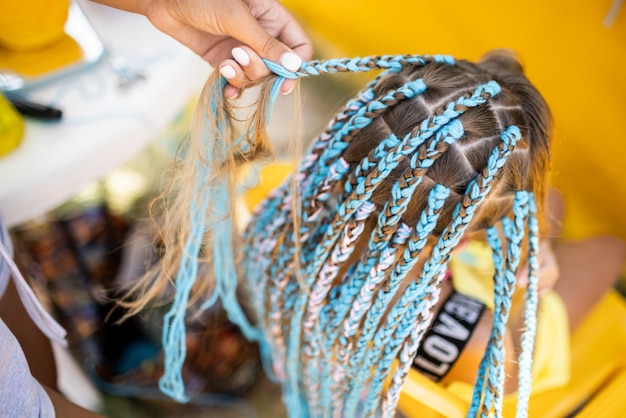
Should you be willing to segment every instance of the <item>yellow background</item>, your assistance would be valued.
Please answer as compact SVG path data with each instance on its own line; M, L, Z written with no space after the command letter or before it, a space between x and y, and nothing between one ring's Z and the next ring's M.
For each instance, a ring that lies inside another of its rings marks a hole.
M575 239L602 234L611 234L626 238L626 111L626 4L610 28L604 26L603 21L610 9L613 0L566 1L562 0L548 1L533 0L517 1L487 0L477 1L450 0L446 1L393 0L385 1L362 0L284 0L285 5L295 13L313 34L330 41L347 56L396 53L451 54L458 58L476 60L490 49L506 47L518 52L530 79L544 95L552 109L555 119L555 134L553 142L553 184L565 194L567 209L564 231L567 237Z

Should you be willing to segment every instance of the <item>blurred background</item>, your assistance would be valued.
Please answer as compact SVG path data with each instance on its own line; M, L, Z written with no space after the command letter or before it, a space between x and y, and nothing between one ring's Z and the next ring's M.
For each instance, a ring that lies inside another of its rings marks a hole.
M144 273L147 259L154 261L153 232L147 211L149 200L158 193L178 146L187 134L196 99L212 68L150 25L144 18L83 1L24 1L19 4L0 0L0 9L14 12L0 15L0 215L11 228L17 260L38 294L70 332L71 350L56 349L61 390L73 401L112 417L182 416L284 417L279 389L263 375L255 346L247 342L227 320L218 305L190 324L187 336L189 351L184 373L188 391L195 394L190 405L177 405L161 396L156 385L163 367L159 336L164 306L119 325L120 310L110 314L118 288ZM567 209L562 238L576 240L607 234L626 239L626 177L623 173L626 150L626 78L622 75L626 60L626 14L619 1L573 2L528 0L503 3L494 0L437 2L349 0L300 2L287 0L283 3L297 16L315 41L317 58L397 53L444 54L475 60L491 49L505 47L517 51L530 79L545 96L555 116L553 184L564 194ZM294 106L290 98L278 98L269 128L277 160L291 159L289 142L299 135L306 145L363 83L368 75L340 75L302 80L303 133L294 136L292 125ZM16 112L21 103L45 105L24 116Z

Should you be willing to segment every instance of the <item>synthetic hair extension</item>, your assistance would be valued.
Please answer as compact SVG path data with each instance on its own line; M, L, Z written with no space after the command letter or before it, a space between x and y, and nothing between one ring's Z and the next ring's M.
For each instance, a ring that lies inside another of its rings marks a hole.
M529 273L519 365L518 417L526 417L531 385L531 365L536 325L538 252L545 178L549 162L550 113L542 98L522 74L516 59L498 52L475 64L445 56L396 55L309 62L294 74L271 62L265 62L274 74L263 81L257 110L249 124L242 127L234 118L231 105L223 100L224 80L215 75L205 89L193 132L180 160L181 174L164 202L173 206L164 212L168 222L163 229L164 265L133 290L148 292L130 306L136 311L164 290L174 276L174 300L164 322L165 374L160 383L163 391L178 400L187 400L180 372L185 354L185 312L188 306L203 299L203 309L220 299L231 320L250 338L258 342L267 374L283 386L283 399L290 417L393 416L406 378L431 319L450 257L464 235L484 231L493 251L495 308L493 329L480 367L468 416L501 416L504 391L504 335L520 259L528 255ZM344 107L311 146L295 172L254 210L252 219L241 236L235 231L233 213L235 183L240 165L267 156L271 150L264 128L282 81L339 72L385 70Z
M528 257L529 273L528 288L525 297L524 322L524 331L521 341L521 353L519 359L519 381L517 418L524 418L528 416L528 403L530 398L532 359L535 342L537 323L538 293L538 280L539 262L538 258L539 244L539 227L537 219L537 207L534 196L529 193L528 198L529 211L528 218Z

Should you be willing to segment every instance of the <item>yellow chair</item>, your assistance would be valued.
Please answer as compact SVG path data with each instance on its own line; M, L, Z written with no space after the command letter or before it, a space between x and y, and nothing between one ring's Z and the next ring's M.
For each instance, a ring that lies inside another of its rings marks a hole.
M551 418L571 416L594 418L600 417L604 418L621 417L626 414L626 355L626 303L623 297L613 290L606 296L574 334L571 339L571 375L569 383L564 387L550 390L531 396L529 408L529 416L541 418ZM471 400L471 393L452 387L447 388L433 382L412 370L403 388L403 392L399 403L399 410L408 418L465 417ZM517 400L513 397L506 397L504 405L504 417L514 417Z
M532 0L505 2L498 0L458 0L436 1L399 0L383 2L379 0L317 0L309 1L283 0L284 4L298 16L318 42L323 57L402 53L433 54L450 54L458 58L475 60L489 50L506 47L518 52L530 79L545 96L554 113L555 121L553 183L565 196L567 212L563 231L568 239L580 239L598 235L616 235L626 240L626 219L621 209L626 206L626 178L623 173L626 150L626 78L622 75L626 64L626 5L623 4L612 25L609 21L611 7L619 6L619 0L602 0L573 2L566 0Z

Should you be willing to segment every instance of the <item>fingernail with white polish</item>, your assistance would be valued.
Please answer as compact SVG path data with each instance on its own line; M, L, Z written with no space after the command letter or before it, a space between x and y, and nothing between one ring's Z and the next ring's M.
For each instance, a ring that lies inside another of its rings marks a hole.
M230 65L226 65L226 66L220 68L220 74L227 79L230 79L235 77L236 76L236 72L234 68Z
M299 56L294 53L290 52L285 52L280 58L279 63L285 68L290 71L295 72L300 69L302 64L302 60Z
M232 49L231 53L233 57L240 65L244 66L248 66L250 63L250 58L246 52L246 51L241 48L237 47L236 47Z
M294 90L295 86L290 87L287 91L282 92L282 94L286 96L287 95L288 95Z

